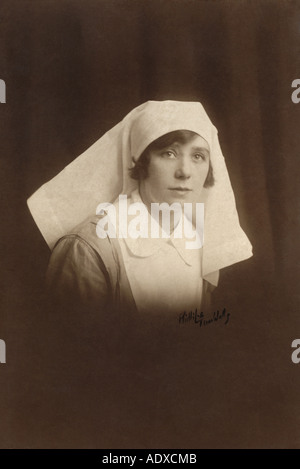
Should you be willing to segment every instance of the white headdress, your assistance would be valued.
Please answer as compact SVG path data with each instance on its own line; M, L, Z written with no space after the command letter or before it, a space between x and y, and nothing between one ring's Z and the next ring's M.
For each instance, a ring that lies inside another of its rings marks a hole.
M215 273L222 268L246 259L252 255L252 246L240 226L234 197L223 155L220 148L217 131L199 102L160 101L149 101L134 109L120 122L65 168L59 174L36 191L28 200L28 205L32 215L48 245L51 249L58 239L66 234L90 215L94 215L100 202L113 202L121 193L129 195L137 187L137 182L130 178L128 169L132 164L132 156L137 160L143 151L152 141L169 132L177 130L190 130L196 132L208 142L215 181L214 187L204 189L205 213L204 238L202 267L203 277L216 284L217 280Z

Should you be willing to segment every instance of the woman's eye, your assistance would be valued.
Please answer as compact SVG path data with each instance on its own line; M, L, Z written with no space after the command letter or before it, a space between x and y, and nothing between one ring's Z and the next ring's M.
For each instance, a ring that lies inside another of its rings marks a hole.
M166 150L163 154L163 156L165 156L167 158L176 158L176 156L174 152L169 150L167 152Z
M193 155L194 159L198 161L199 160L205 160L205 156L204 155L200 153L197 153Z

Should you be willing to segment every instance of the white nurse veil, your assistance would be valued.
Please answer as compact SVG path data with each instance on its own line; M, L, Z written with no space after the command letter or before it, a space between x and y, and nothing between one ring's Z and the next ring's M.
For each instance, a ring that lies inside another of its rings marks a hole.
M217 272L222 268L251 257L252 247L246 235L240 226L234 196L223 155L220 148L217 130L210 120L201 104L197 102L165 101L149 101L134 109L120 122L66 167L56 176L37 190L27 201L31 213L37 225L50 248L54 246L58 239L66 234L88 217L95 215L97 206L104 202L112 202L121 194L129 195L137 186L137 182L130 178L128 169L132 164L132 157L138 158L146 147L157 138L169 132L177 130L191 130L203 137L209 144L215 182L214 186L203 190L205 205L204 240L202 262L202 276L212 283L217 284Z

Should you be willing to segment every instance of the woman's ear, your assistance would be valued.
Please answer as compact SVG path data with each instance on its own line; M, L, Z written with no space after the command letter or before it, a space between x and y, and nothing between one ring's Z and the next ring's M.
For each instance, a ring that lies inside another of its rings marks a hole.
M136 161L134 156L132 156L132 161L131 168L134 168L136 165Z

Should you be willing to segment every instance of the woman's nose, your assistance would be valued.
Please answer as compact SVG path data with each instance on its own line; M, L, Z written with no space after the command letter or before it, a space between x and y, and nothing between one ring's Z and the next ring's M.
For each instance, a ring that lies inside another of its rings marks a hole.
M191 168L189 159L183 157L178 160L178 165L175 171L175 177L179 179L186 179L190 178L191 174Z

